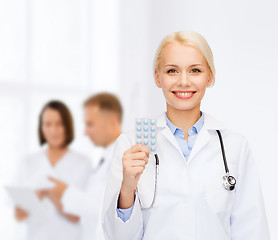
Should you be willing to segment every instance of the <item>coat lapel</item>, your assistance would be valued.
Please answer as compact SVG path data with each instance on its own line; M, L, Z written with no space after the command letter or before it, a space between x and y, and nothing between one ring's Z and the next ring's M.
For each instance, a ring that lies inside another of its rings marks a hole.
M171 144L175 147L182 157L183 158L184 158L183 154L174 136L171 131L166 124L165 113L165 112L162 114L161 114L157 121L157 126L160 130L161 128L161 133L167 140Z
M194 144L193 148L189 156L187 163L189 163L195 156L209 141L211 137L207 129L202 128L198 135L198 136L195 143Z
M166 126L161 132L162 134L170 143L171 144L175 147L182 157L184 158L183 154L175 138L170 129Z
M199 133L195 143L191 152L189 156L188 163L195 157L198 152L202 150L202 148L206 146L206 145L210 140L212 135L211 135L209 131L214 131L224 129L225 127L222 123L216 120L212 117L209 115L205 113L203 113L204 115L204 124L200 132Z

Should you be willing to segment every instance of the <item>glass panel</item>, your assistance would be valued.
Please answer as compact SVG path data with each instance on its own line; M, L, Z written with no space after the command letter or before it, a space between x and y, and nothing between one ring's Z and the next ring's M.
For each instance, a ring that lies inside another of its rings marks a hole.
M82 72L83 70L81 38L80 29L80 2L73 0L65 0L61 1L51 0L30 0L30 21L31 27L30 38L31 42L30 47L30 78L31 82L46 85L54 86L81 87L85 88L86 80Z
M8 96L0 96L0 109L1 113L0 124L0 144L1 148L0 155L0 222L0 238L9 240L14 239L15 235L15 220L13 214L13 207L9 201L8 196L5 190L4 191L4 186L12 184L19 159L23 159L25 145L24 136L24 126L25 124L23 116L24 112L24 102L20 99L16 97Z
M19 46L20 37L19 26L20 16L18 0L0 0L0 30L1 34L0 41L0 81L19 81L19 57L20 51Z

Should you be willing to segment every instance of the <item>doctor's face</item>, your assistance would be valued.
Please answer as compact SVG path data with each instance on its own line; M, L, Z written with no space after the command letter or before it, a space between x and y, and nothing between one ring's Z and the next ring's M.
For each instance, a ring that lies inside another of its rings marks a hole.
M110 114L106 111L100 109L99 106L95 105L90 105L84 108L85 122L85 135L87 135L96 146L100 146L104 147L107 146L110 139L111 126L110 125Z
M193 47L176 42L166 45L163 51L159 69L155 73L156 84L160 89L161 87L167 103L167 109L171 108L176 110L189 111L197 108L200 109L200 104L205 92L206 88L210 86L212 79L212 75L205 59L200 51Z
M64 146L65 140L65 128L60 113L56 110L50 108L46 108L42 115L42 132L45 139L49 146L59 148Z

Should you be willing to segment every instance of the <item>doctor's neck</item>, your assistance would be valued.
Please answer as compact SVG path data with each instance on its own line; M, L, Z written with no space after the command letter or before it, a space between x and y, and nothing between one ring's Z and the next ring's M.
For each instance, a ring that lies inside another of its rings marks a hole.
M47 153L49 160L51 164L52 165L54 166L61 158L69 149L68 150L68 146L56 147L58 146L53 146L49 144L48 143Z
M195 107L195 108L188 110L181 110L174 108L168 104L167 105L167 116L170 121L177 127L181 129L186 134L191 127L198 121L201 116L200 109L200 105Z

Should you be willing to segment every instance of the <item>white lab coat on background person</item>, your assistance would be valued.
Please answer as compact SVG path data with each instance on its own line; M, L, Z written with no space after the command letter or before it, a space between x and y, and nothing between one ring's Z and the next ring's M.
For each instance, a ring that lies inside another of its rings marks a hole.
M82 237L79 239L86 240L100 240L104 239L103 231L101 225L101 215L102 207L104 196L105 188L108 180L110 164L111 164L115 143L111 143L104 151L103 160L97 168L92 171L90 176L88 185L85 190L81 190L73 186L69 186L63 195L62 199L63 209L67 213L76 215L80 216L80 218L82 229Z
M259 179L255 162L246 140L243 136L229 130L221 123L204 112L204 124L199 133L189 158L185 159L174 136L166 124L165 112L157 119L157 153L160 160L156 200L153 208L146 210L142 210L138 198L140 197L142 204L146 207L150 206L154 195L155 169L155 161L154 156L151 152L149 161L138 183L138 195L136 195L133 211L129 220L124 222L117 215L117 204L123 176L122 157L125 151L135 144L135 132L121 135L117 140L104 202L102 222L106 240L135 240L139 239L150 240L205 240L269 240L269 235L267 222ZM223 161L220 143L216 130L220 130L222 135L230 174L236 178L237 182L234 191L227 191L222 185L222 177L226 174Z
M67 151L62 158L53 166L50 163L45 149L28 157L23 163L19 173L20 186L25 187L29 187L39 189L40 182L44 182L49 175L79 189L85 188L90 174L92 170L90 159L72 150ZM19 224L20 231L25 232L25 236L20 236L20 239L33 240L79 240L81 235L81 228L80 223L73 223L64 216L60 214L52 202L46 197L40 202L44 205L45 210L43 215L35 215L30 214L24 221Z

